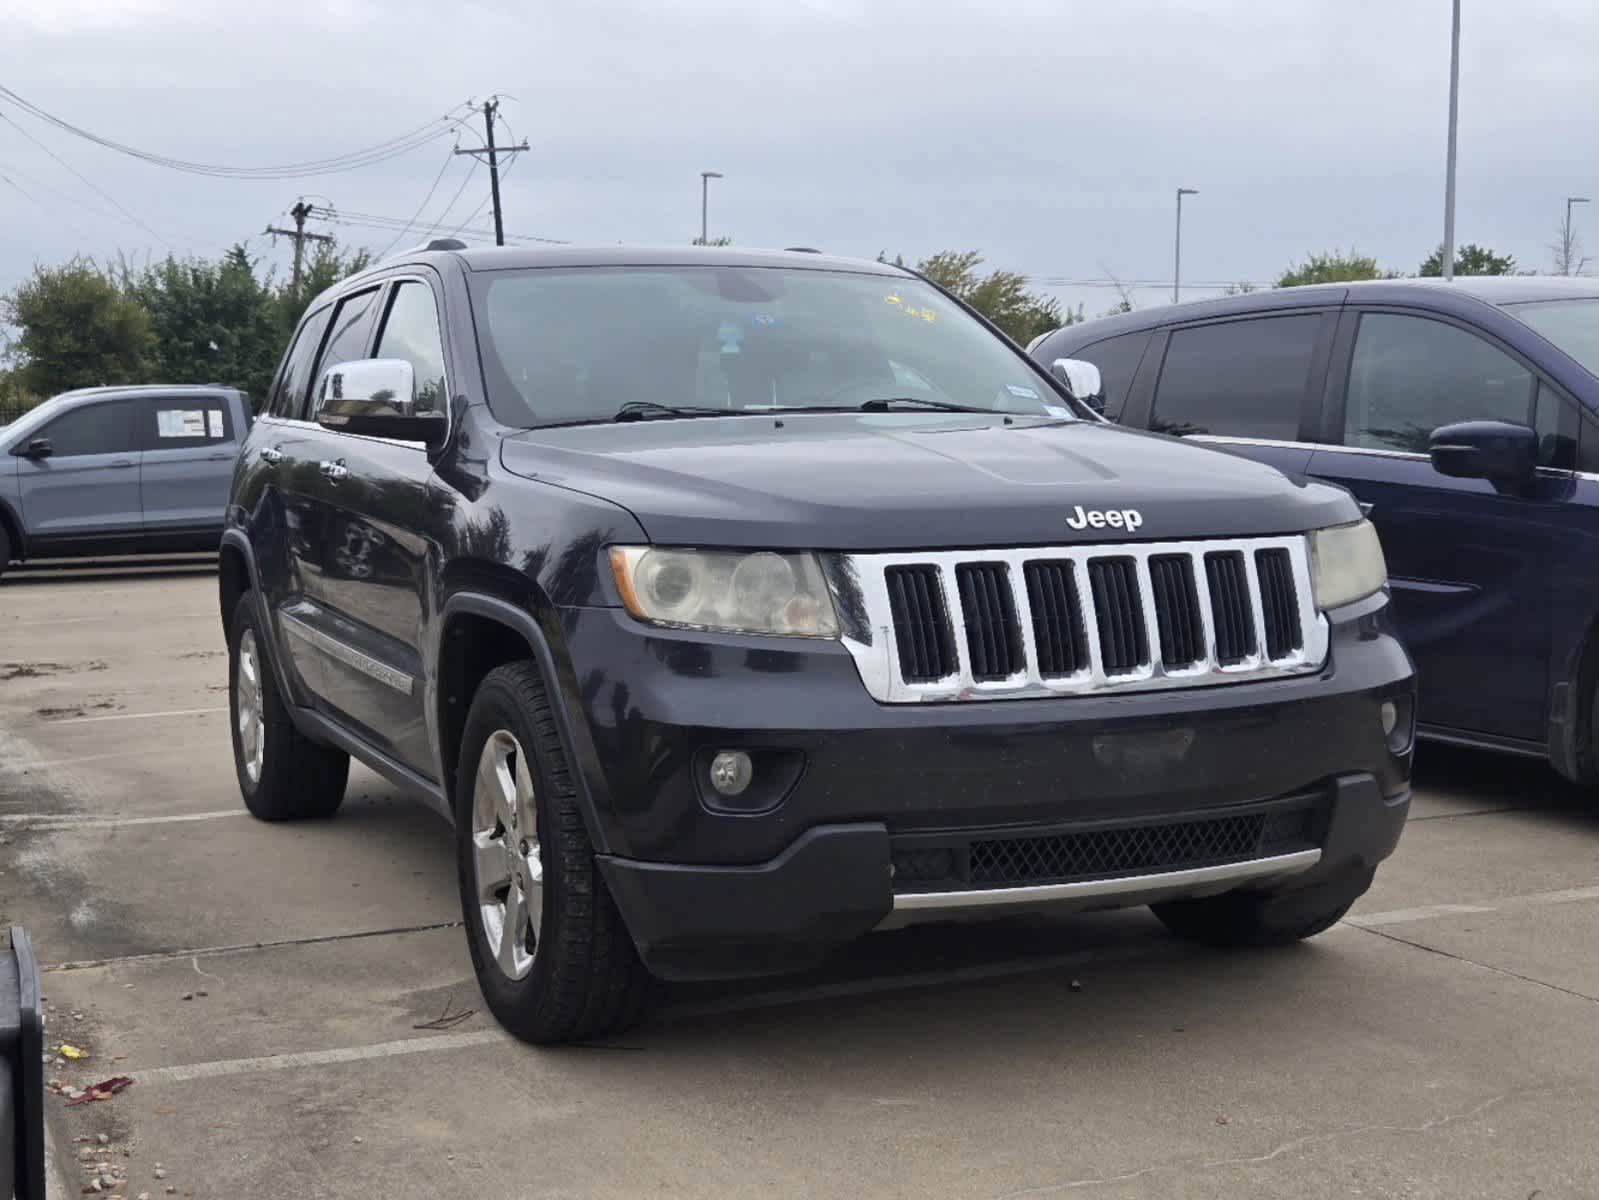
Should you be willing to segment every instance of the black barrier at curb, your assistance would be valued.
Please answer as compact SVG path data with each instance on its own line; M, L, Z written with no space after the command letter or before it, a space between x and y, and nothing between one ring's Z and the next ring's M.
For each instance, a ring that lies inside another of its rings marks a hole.
M22 927L11 927L9 951L0 954L0 1190L0 1196L14 1196L16 1200L45 1200L43 1081L43 1027L39 972L29 940Z

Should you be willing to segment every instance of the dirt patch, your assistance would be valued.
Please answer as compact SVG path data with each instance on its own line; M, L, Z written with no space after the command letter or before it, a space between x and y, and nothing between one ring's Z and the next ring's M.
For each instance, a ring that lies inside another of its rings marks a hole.
M118 701L104 699L81 706L66 706L62 707L48 706L35 709L35 715L45 719L57 719L87 716L89 711L102 711L119 709L123 707Z
M50 662L25 662L0 664L0 681L5 681L28 678L38 678L61 673L74 673L80 671L104 671L108 666L103 660L90 660L80 664L65 664Z
M193 651L181 653L176 656L179 659L210 659L224 656L225 651L216 650L204 650L202 651Z

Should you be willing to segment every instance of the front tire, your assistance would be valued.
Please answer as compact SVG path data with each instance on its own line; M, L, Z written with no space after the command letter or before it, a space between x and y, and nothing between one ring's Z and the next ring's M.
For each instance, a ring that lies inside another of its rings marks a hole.
M1175 901L1152 905L1152 911L1174 935L1209 946L1229 949L1285 946L1320 934L1335 925L1372 883L1373 870L1362 870L1349 877L1313 887L1272 894L1238 891L1207 898Z
M496 668L480 684L465 721L454 797L461 899L474 968L486 1005L503 1026L518 1037L534 1043L560 1042L614 1034L637 1022L646 1008L652 983L599 872L546 689L536 665L525 660Z
M253 593L245 593L236 606L230 627L229 646L230 721L237 778L246 807L258 820L275 821L327 818L335 813L344 799L350 761L347 753L305 738L294 726L263 651L264 640L258 627Z

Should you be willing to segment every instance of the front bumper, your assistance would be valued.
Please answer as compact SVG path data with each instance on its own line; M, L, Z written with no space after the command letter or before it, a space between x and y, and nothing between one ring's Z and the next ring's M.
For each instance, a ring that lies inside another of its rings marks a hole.
M1171 692L921 705L879 705L867 696L852 661L838 644L714 636L644 628L612 609L572 609L561 614L572 671L566 693L604 877L648 965L663 977L721 977L794 969L868 929L921 917L1040 906L1111 907L1248 887L1271 892L1366 876L1396 845L1409 804L1410 746L1391 749L1378 715L1383 700L1414 697L1413 667L1390 627L1384 597L1332 614L1330 659L1322 672L1294 678ZM708 756L723 748L746 749L772 780L761 812L722 811L703 780Z

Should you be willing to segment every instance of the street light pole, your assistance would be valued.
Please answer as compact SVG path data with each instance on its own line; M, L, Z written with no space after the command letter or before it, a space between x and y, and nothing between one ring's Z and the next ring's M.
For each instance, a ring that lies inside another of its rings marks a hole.
M715 171L702 171L702 231L700 245L708 245L708 183L711 178L723 178L722 174Z
M1443 278L1448 282L1454 278L1455 230L1455 211L1460 33L1461 9L1460 0L1453 0L1450 73L1444 236L1441 265Z
M1562 270L1564 274L1569 275L1576 273L1572 266L1572 259L1574 252L1574 244L1572 226L1572 206L1576 203L1588 203L1590 198L1582 197L1566 197L1566 218L1562 233Z
M1179 187L1176 191L1176 217L1175 240L1173 298L1173 304L1178 303L1180 298L1181 240L1182 204L1184 195L1196 195L1200 193L1195 189Z

